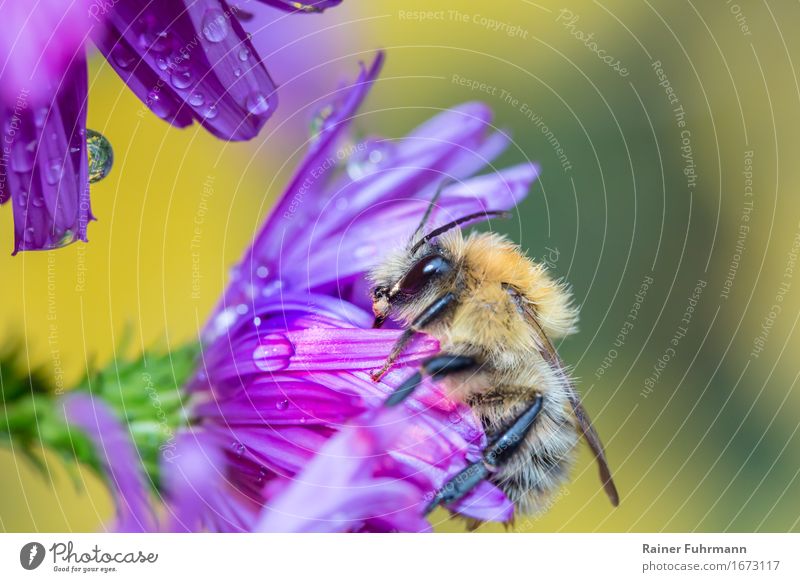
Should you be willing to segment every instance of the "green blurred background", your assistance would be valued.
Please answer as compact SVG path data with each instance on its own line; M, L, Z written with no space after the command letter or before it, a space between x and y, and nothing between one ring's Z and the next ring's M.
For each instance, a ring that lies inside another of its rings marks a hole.
M357 124L361 132L400 136L438 110L468 100L485 100L495 109L497 125L511 130L516 141L501 161L510 164L529 158L542 165L542 178L519 209L519 220L497 225L571 283L582 309L581 332L561 344L562 357L573 366L588 409L605 441L623 501L613 510L602 494L589 454L583 450L573 478L544 516L515 523L518 531L800 531L799 341L800 277L794 264L800 233L800 128L799 43L790 30L800 19L800 5L793 2L662 1L544 2L346 2L321 16L292 20L298 28L252 30L272 73L282 86L280 110L257 141L226 145L199 129L173 130L146 111L99 57L92 60L89 122L115 145L116 164L110 176L91 190L96 222L89 227L90 242L47 253L12 256L11 209L0 208L2 302L0 308L5 344L21 343L30 366L42 366L56 383L69 388L92 362L107 363L126 326L134 330L134 348L172 346L193 339L223 288L228 267L238 258L290 174L306 136L307 104L356 73L357 63L382 46L389 61ZM51 455L52 487L23 459L0 449L0 531L81 531L97 529L113 510L107 491L87 473L88 488L77 488ZM201 230L200 294L193 299L191 240L196 220ZM462 531L442 510L433 516L439 531ZM203 184L210 177L214 191L202 207ZM411 12L426 11L429 19L420 21ZM486 84L472 89L457 79ZM639 300L636 320L628 316Z

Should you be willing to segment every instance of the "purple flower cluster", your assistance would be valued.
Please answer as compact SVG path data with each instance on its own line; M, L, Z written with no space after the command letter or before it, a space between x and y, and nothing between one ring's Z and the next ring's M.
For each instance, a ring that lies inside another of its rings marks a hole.
M221 139L246 140L256 136L277 105L276 88L240 22L245 13L223 0L8 0L0 4L0 15L8 32L0 38L0 119L4 138L0 161L0 205L13 199L15 234L14 252L56 248L86 238L88 223L93 219L89 197L86 121L88 86L85 44L91 38L123 80L155 114L175 126L184 127L196 122ZM314 12L340 3L333 0L302 3L264 0L264 3L293 12Z
M414 340L387 376L375 383L369 373L380 367L401 331L394 329L372 329L365 273L393 249L408 240L435 191L447 180L430 221L431 228L457 217L490 209L511 209L525 196L538 171L531 163L496 171L490 164L509 145L508 135L491 129L491 111L479 103L468 103L440 113L400 140L370 138L356 142L348 129L383 63L380 54L353 84L339 89L310 141L308 153L243 260L234 270L232 281L204 331L202 364L190 387L190 426L181 432L172 463L164 463L165 489L169 507L168 529L180 531L424 531L430 527L423 517L425 505L448 478L479 457L487 438L468 406L450 400L435 383L425 383L400 407L388 409L381 404L422 359L438 351L437 341L425 335ZM508 521L514 507L499 489L485 481L453 509L475 519ZM475 175L489 166L492 172Z

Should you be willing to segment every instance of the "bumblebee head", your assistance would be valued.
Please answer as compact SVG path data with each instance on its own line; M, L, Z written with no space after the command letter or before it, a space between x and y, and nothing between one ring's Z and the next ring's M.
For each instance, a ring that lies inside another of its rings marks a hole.
M399 304L407 304L424 295L428 294L435 283L445 280L453 271L453 266L450 260L434 248L417 259L407 255L406 260L399 260L391 261L378 268L373 274L374 286L371 293L375 318L373 327L380 327L389 315L393 307Z

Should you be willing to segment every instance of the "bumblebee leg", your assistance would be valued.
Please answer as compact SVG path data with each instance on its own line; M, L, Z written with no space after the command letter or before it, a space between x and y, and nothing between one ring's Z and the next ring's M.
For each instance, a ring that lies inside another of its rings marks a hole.
M457 297L452 293L448 292L437 299L424 310L412 323L410 327L403 332L396 342L381 369L372 374L372 379L377 382L386 373L408 343L412 339L413 335L443 315Z
M422 365L421 369L410 377L393 392L385 402L385 406L390 407L394 406L404 401L419 385L426 375L436 379L442 378L449 374L475 367L477 363L475 359L467 356L463 356L447 354L439 354L425 360Z
M543 397L539 394L531 405L519 415L512 425L497 436L483 452L482 459L469 465L444 484L436 494L425 510L426 515L441 504L447 505L459 500L466 495L484 479L502 467L517 451L530 431L535 421L542 409Z

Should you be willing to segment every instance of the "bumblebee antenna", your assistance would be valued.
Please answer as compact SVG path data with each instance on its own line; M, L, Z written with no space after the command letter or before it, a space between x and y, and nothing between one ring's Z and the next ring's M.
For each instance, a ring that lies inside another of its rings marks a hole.
M444 189L457 181L451 178L447 178L439 184L434 195L430 201L422 218L419 224L411 238L412 241L419 235L429 219L435 205L442 193Z
M434 238L462 224L473 220L477 218L495 216L503 218L509 218L513 215L509 211L493 210L488 210L470 214L462 217L433 230L420 239L410 250L413 255L422 245Z

